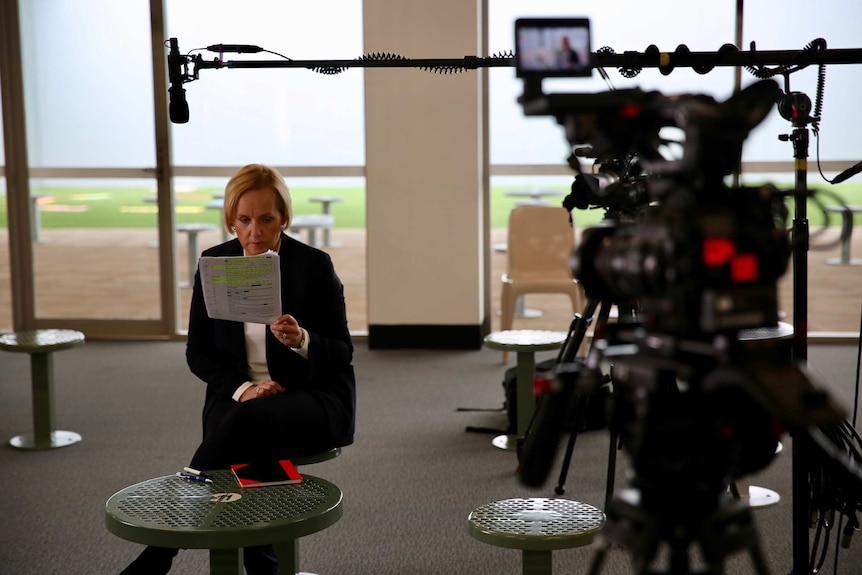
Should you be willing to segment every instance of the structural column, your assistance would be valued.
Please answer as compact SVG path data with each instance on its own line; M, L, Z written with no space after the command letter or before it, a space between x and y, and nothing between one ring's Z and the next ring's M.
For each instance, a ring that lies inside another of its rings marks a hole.
M440 74L412 68L367 68L365 74L367 211L367 261L369 344L372 348L480 348L482 343L484 316L484 253L482 87L482 76L477 70L453 74ZM364 53L393 53L409 58L456 58L481 54L481 17L479 1L367 0L364 4Z

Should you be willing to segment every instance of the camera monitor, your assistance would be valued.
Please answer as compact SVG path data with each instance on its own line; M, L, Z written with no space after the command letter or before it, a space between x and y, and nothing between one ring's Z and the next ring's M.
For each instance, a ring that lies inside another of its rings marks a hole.
M567 77L587 77L591 75L591 43L589 18L520 18L515 23L516 67L517 77L524 78Z

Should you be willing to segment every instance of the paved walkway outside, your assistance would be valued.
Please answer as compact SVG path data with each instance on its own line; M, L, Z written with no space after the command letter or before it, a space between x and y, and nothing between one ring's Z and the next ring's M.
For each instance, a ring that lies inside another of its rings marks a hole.
M152 245L156 238L153 230L48 230L43 230L44 242L34 244L37 279L37 303L39 316L62 318L155 318L159 314L157 251ZM838 257L840 250L836 245L827 251L809 251L809 332L858 332L862 310L862 266L828 265L825 260ZM327 249L345 286L349 326L353 332L367 332L365 229L334 229L331 240L340 246ZM566 330L573 316L568 298L562 295L529 295L526 299L526 307L543 311L541 318L516 318L514 328ZM0 236L0 330L11 328L11 290L10 286L8 236L4 231ZM499 329L498 308L501 288L499 279L505 268L505 253L493 252L492 290L493 306L492 329ZM785 321L792 322L792 275L789 270L779 284L782 310L786 313ZM187 280L186 236L180 233L177 246L180 281ZM203 249L220 241L220 231L202 232L198 248ZM180 289L181 325L186 326L190 289ZM862 259L862 230L856 229L851 254ZM493 230L492 243L506 243L506 230ZM830 237L835 237L838 229L829 231Z

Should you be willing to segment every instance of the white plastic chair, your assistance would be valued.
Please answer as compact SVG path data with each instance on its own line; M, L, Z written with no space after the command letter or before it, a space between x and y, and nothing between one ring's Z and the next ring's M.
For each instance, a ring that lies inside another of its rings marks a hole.
M569 223L569 214L563 207L521 206L513 209L510 213L508 228L507 267L502 277L501 312L501 330L512 330L517 298L530 293L557 293L568 294L571 299L573 312L582 311L585 299L582 288L572 276L569 267L569 259L575 247L575 226Z

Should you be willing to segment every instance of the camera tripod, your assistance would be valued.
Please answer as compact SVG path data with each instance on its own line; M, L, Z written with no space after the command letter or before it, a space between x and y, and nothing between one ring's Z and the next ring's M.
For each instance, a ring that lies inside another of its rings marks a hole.
M616 544L631 551L635 573L642 575L724 574L725 557L746 550L757 575L766 575L768 570L748 504L729 493L723 457L732 453L722 452L719 444L713 453L709 429L691 414L707 412L715 398L709 398L705 404L678 389L676 379L680 368L688 374L685 364L637 355L638 362L627 365L642 375L623 377L614 388L615 411L623 405L624 416L644 412L643 405L626 410L626 389L653 389L649 394L658 402L645 411L658 414L643 423L645 428L619 429L613 420L609 422L610 439L605 501L606 524L599 536L590 574L600 573L609 550ZM613 302L588 299L583 315L576 314L558 361L562 371L567 364L574 364L574 374L557 373L562 380L568 380L567 391L575 396L544 398L567 406L574 414L556 493L561 494L576 442L589 402L600 387L613 381L612 374L602 375L600 366L609 344L620 343L616 340L618 331L631 331L626 325L634 317L632 308L619 307L619 320L615 326L607 326ZM613 497L616 452L624 442L633 456L634 485ZM598 309L594 336L585 360L575 358ZM690 553L695 545L700 551L701 565L695 565ZM659 571L653 567L657 559L666 559L667 568ZM691 438L675 440L680 429L688 431ZM693 372L698 379L711 369ZM667 420L673 422L668 430L662 427ZM676 465L689 459L697 463ZM534 445L541 442L539 429ZM669 448L669 459L665 459L665 447ZM700 446L700 454L689 457ZM533 429L532 422L525 439Z
M720 575L724 573L724 559L737 551L747 551L757 575L767 575L769 571L759 541L759 537L748 505L721 492L715 497L707 493L684 492L660 493L650 502L649 492L630 489L624 491L606 507L606 524L597 538L597 547L589 571L589 575L599 575L610 548L615 544L623 546L631 552L634 572L640 575L680 575L699 574ZM693 544L699 545L704 565L693 569L690 553ZM653 566L660 552L662 542L666 543L666 568L657 571ZM678 504L672 507L662 505L663 501L674 501Z
M576 315L572 322L568 338L561 355L561 362L570 362L574 361L586 335L588 328L592 323L597 307L599 312L590 349L598 341L604 338L604 331L610 317L610 313L614 303L607 300L588 299L585 308L584 315ZM555 493L562 495L578 434L583 424L590 399L590 395L578 397L575 408L575 412L569 432L569 436ZM618 438L611 429L608 466L608 474L605 498L606 507L612 497ZM600 385L605 385L611 383L611 376L608 374L601 377ZM597 363L591 366L597 370L601 367ZM590 359L588 351L586 359ZM622 316L622 310L617 310Z
M613 544L625 547L631 555L635 574L683 575L696 574L723 575L727 556L746 551L757 575L767 575L768 569L748 503L732 496L728 489L728 480L765 466L773 455L766 453L773 436L759 403L746 399L749 393L740 388L715 383L739 383L728 378L705 354L702 359L672 350L691 349L694 341L668 337L663 345L652 341L658 335L630 329L619 323L607 338L609 351L621 343L641 343L636 353L621 352L615 382L613 418L609 426L630 456L632 471L630 486L613 496L613 477L610 469L605 508L606 520L589 573L598 575ZM648 341L659 350L654 353L641 345Z

